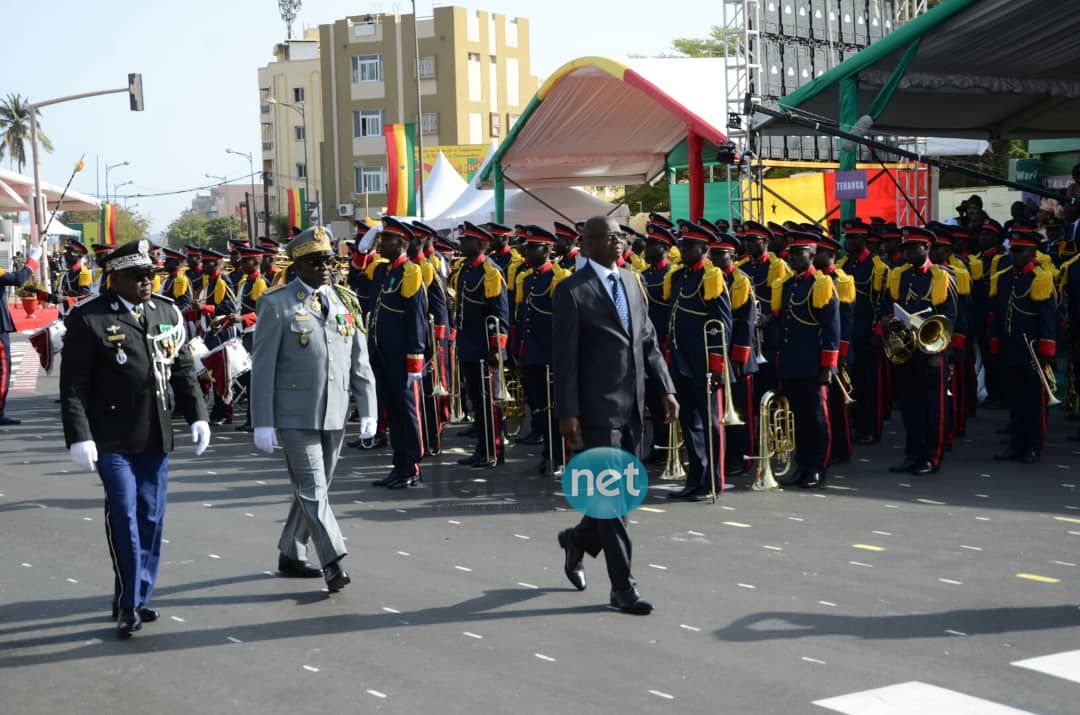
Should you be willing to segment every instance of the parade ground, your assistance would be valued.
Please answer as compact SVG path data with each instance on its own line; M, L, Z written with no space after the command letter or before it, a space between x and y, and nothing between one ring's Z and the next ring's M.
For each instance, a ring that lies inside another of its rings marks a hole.
M743 478L716 503L668 503L663 494L677 485L652 478L646 504L631 515L637 587L657 608L645 618L608 610L608 584L603 562L586 558L588 589L578 593L567 581L555 534L578 520L552 481L533 475L539 447L515 447L497 470L467 470L454 464L471 445L451 426L439 466L425 461L423 487L390 491L370 484L390 471L390 451L345 449L330 496L348 543L351 586L331 596L321 581L276 576L276 544L291 494L283 456L257 453L248 434L217 426L208 453L196 459L187 429L180 430L171 463L163 561L154 600L162 618L122 642L109 613L112 579L104 532L102 483L69 461L60 424L57 371L46 377L24 337L14 334L13 388L7 412L24 423L0 433L0 708L3 713L313 713L317 712L594 713L1076 713L1080 696L1080 445L1065 439L1078 428L1052 409L1047 452L1037 466L994 461L1006 412L982 410L945 460L942 473L920 477L887 473L901 455L902 433L896 416L882 445L856 448L853 463L834 466L825 490L754 493Z

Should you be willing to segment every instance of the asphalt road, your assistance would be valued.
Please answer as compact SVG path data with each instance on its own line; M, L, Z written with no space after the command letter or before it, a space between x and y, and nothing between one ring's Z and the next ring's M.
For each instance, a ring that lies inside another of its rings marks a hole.
M579 594L566 582L555 534L577 520L559 494L521 495L544 481L527 475L536 458L519 446L500 470L467 472L477 496L453 497L446 482L459 468L424 466L428 485L393 493L370 484L389 469L389 453L345 449L331 500L348 541L352 586L330 597L319 582L277 578L275 547L290 494L282 456L256 453L249 436L218 426L209 452L197 459L184 432L172 460L163 562L154 604L164 616L127 641L117 641L108 613L112 579L105 543L100 482L68 461L60 429L55 380L20 365L8 411L25 422L0 430L0 711L6 713L442 712L447 713L905 713L1080 713L1080 492L1080 445L1064 440L1077 429L1055 412L1047 455L1034 468L991 461L1005 413L982 411L939 475L904 478L884 471L899 456L898 418L882 446L858 449L854 463L836 466L824 492L726 492L718 504L668 504L661 496L674 485L653 481L645 507L633 514L634 568L641 592L658 606L653 616L633 617L608 610L604 562L586 559L590 588ZM451 465L467 442L451 435L442 460Z

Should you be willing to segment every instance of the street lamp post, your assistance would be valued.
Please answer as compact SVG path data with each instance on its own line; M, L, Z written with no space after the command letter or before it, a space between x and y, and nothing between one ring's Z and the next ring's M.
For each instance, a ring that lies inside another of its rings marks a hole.
M111 169L123 166L129 166L130 162L125 160L114 164L107 164L105 172L105 200L108 204L109 196L109 173Z
M254 246L255 243L255 236L257 228L253 220L252 209L252 203L254 200L255 192L253 162L253 158L252 154L227 148L225 152L243 157L246 157L249 163L251 194L252 198L250 202L245 202L247 206L249 238Z
M134 183L131 179L127 181L123 182L113 185L113 190L112 195L114 199L118 198L118 189L125 186L130 185ZM106 184L106 189L108 189L108 184Z
M312 200L309 183L310 167L308 163L306 117L303 103L291 104L280 102L273 97L268 97L266 102L273 104L292 109L298 112L301 118L302 123L304 160L305 174L304 178L305 192L305 198L304 215L311 218L306 204Z

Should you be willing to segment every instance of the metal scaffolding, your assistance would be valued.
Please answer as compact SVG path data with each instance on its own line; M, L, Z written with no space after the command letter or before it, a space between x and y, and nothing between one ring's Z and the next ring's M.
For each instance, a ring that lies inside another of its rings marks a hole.
M761 0L724 0L722 8L725 67L725 83L728 137L735 144L736 154L743 159L739 164L726 166L726 174L729 218L758 219L763 215L762 164L757 155L757 138L749 129L749 117L744 115L747 96L753 102L760 102L762 95L762 85L760 53Z

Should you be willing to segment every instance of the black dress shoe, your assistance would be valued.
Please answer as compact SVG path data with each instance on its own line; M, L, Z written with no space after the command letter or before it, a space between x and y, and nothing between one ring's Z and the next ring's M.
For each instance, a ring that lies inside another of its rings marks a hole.
M748 471L745 465L741 460L729 466L725 466L725 473L726 477L740 477L745 475Z
M801 482L805 474L805 470L802 468L796 468L778 480L779 483L783 486L793 486Z
M387 488L393 490L417 486L422 482L422 478L418 473L413 475L400 475L393 480L386 484Z
M145 623L150 623L159 620L160 614L158 610L148 607L141 607L136 610L141 621Z
M889 472L894 473L909 473L918 465L918 460L912 457L905 457L899 464L893 465L888 468Z
M235 431L242 432L253 432L253 427L249 421L241 425L235 427Z
M1017 450L1011 447L1010 447L1000 452L993 455L993 459L999 461L1013 461L1019 459L1021 453Z
M682 489L675 491L669 491L666 496L668 499L677 500L689 499L697 492L696 488L684 486Z
M811 489L824 487L826 482L824 474L817 470L807 470L804 477L799 483L799 487L805 489Z
M343 569L340 564L342 558L340 558L323 568L328 589L332 593L340 591L351 582L350 576Z
M458 465L471 467L479 463L485 462L485 457L481 454L475 453L467 457L456 460Z
M21 420L17 418L1 415L0 416L0 426L13 426L21 424Z
M393 470L383 478L373 481L373 486L387 486L391 483L397 480L400 475L396 468Z
M1018 461L1025 464L1032 464L1037 463L1040 459L1039 454L1034 450L1029 450L1018 456Z
M118 614L117 627L118 635L122 638L130 637L133 633L141 629L142 622L136 609L132 608L120 608Z
M290 558L283 554L279 554L278 570L283 576L297 578L319 578L322 574L320 569L304 561L296 560Z
M582 562L585 552L574 543L572 529L566 529L558 533L558 543L565 553L564 572L570 582L578 591L586 590L586 577Z
M939 472L939 467L934 465L928 460L924 460L919 462L916 466L912 468L911 473L918 476L935 473Z
M543 444L545 440L545 436L541 433L533 432L521 439L516 440L517 444L528 445L536 445Z
M654 607L651 603L642 598L635 588L633 587L625 591L612 591L610 598L610 606L622 612L638 615L646 615L652 612Z

